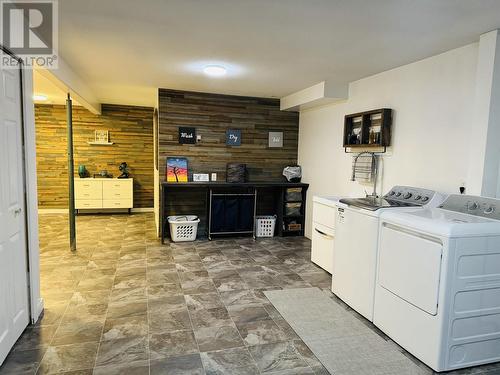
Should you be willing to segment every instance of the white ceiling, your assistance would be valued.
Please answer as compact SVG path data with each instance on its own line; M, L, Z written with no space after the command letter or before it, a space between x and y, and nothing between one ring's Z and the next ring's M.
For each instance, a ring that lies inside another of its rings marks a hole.
M61 89L45 76L41 74L39 70L35 69L33 75L33 82L34 94L46 96L48 100L34 100L35 103L40 104L49 104L66 105L67 91ZM77 101L73 97L73 105L79 105Z
M59 0L60 35L59 39L60 55L87 83L101 102L155 106L157 87L254 96L281 97L327 79L339 85L476 41L481 33L500 27L500 0L142 0ZM199 71L204 62L227 62L231 73L222 79L207 78Z

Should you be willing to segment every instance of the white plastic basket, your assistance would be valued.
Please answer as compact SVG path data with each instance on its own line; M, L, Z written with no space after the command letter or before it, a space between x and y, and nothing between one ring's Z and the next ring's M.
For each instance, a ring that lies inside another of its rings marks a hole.
M274 235L276 220L276 216L257 216L256 219L256 237L273 237Z
M169 216L167 217L170 229L171 238L173 242L178 242L195 241L197 234L197 230L198 224L200 220L197 216L191 215L185 216Z

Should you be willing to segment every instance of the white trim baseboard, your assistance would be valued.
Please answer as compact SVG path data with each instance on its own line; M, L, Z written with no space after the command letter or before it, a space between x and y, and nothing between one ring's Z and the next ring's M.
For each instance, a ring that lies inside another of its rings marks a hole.
M68 209L62 208L39 208L38 210L39 214L66 214L68 213ZM145 208L132 208L131 211L133 213L145 213L154 212L154 207L147 207ZM110 213L113 213L113 211L95 210L82 210L82 212Z
M31 313L32 324L34 324L37 322L41 315L44 309L44 302L43 298L39 298L38 302L34 308L33 309Z
M154 212L154 207L148 207L144 208L133 208L132 207L131 212L142 213L150 212Z
M39 208L38 211L39 214L64 214L68 213L68 209L62 208L58 209L52 208Z

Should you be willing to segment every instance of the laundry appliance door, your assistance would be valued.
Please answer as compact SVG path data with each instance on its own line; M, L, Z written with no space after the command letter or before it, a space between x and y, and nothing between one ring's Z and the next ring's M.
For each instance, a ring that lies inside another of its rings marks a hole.
M387 223L382 223L380 235L379 256L378 284L398 297L427 313L433 315L437 315L442 253L443 246L441 240L424 234Z
M378 233L378 216L365 210L348 207L343 208L339 207L337 212L335 238L334 243L334 259L333 266L332 291L340 298L355 310L371 321L373 320L373 312Z

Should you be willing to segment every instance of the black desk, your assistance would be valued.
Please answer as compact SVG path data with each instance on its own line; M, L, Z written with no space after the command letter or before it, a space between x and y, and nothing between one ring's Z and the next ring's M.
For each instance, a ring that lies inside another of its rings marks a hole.
M173 215L197 215L200 219L198 230L198 237L207 236L207 224L210 213L209 202L210 192L221 193L248 192L257 191L256 206L256 215L277 215L275 234L279 236L303 236L305 224L305 206L307 189L309 185L304 183L272 182L250 182L242 183L208 182L169 183L163 182L161 185L160 206L160 215L159 219L162 243L168 235L169 231L167 217ZM302 188L302 209L300 215L287 216L284 209L286 202L286 188ZM283 224L292 219L301 225L301 231L291 231L284 228Z

